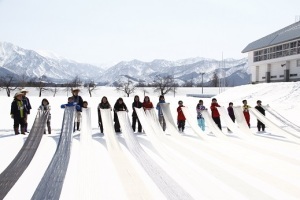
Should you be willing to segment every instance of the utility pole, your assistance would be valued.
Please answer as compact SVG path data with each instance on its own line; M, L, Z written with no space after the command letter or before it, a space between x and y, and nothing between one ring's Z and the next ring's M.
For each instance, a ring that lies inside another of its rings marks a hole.
M202 72L202 73L199 74L202 76L202 85L201 83L202 89L202 95L203 93L203 75L206 74Z

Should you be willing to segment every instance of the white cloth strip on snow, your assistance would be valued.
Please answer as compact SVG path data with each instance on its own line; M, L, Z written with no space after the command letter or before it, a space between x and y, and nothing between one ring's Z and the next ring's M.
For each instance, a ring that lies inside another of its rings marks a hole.
M300 127L297 125L293 123L289 120L287 119L279 113L269 106L267 105L268 106L264 106L262 107L277 119L287 126L297 131L298 132L300 132Z
M248 136L246 132L246 134L238 127L236 123L234 123L228 114L225 108L225 107L221 106L223 107L217 107L218 110L222 119L223 120L224 120L227 126L231 131L239 136L244 137L244 136ZM240 121L238 120L237 120L235 121ZM248 130L247 131L248 133Z
M163 115L166 123L166 129L165 131L170 134L173 135L177 135L175 134L179 135L179 133L177 127L174 122L170 109L170 104L168 103L160 103L160 107L162 110Z
M189 109L187 107L183 107L181 108L183 112L186 119L190 125L196 135L200 137L202 139L203 139L208 136L200 129L200 128L197 123L197 119L194 119L191 115Z
M249 126L248 126L243 113L241 106L234 106L233 109L236 120L236 122L238 125L238 126L242 131L243 132L249 135L249 136L253 135L253 134L250 129Z
M91 117L91 109L89 108L82 108L82 116L80 136L80 155L78 163L79 168L78 171L78 176L77 186L76 190L78 199L98 199L95 195L97 188L93 181L95 177L94 178L94 174L96 174L96 167L93 162L94 155L95 153L92 142L92 138Z
M162 192L167 199L192 199L192 197L173 179L145 152L138 142L133 132L128 116L127 112L121 111L117 113L118 115L119 121L122 128L123 134L126 144L128 148L131 153L147 173L160 191Z
M294 139L295 138L300 139L300 136L299 136L295 134L285 130L281 128L268 119L256 109L254 108L250 108L251 113L257 117L257 119L258 119L268 127L269 127L275 131L275 132L283 135L286 136L286 137L291 139L290 135L291 137L292 135Z
M148 189L132 164L123 151L118 141L114 128L110 109L100 109L102 120L104 126L103 128L105 131L105 137L108 151L110 155L121 180L122 184L129 199L149 199L149 200L153 199L151 193Z
M207 125L210 130L215 136L223 138L226 138L226 135L221 131L217 125L213 120L211 115L209 114L207 110L203 110L202 115L205 120L206 123L207 121Z

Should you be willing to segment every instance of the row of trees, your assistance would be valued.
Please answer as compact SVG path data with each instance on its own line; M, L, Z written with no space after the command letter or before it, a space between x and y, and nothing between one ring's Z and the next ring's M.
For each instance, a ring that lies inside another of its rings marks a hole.
M26 87L35 87L39 92L39 97L41 97L43 92L49 90L53 92L53 96L55 96L59 88L63 87L67 93L72 90L72 88L82 87L86 88L91 98L92 96L92 92L96 89L97 85L94 81L85 82L85 83L81 80L79 76L75 76L74 79L66 83L62 84L48 83L46 75L39 78L32 78L28 80L25 76L20 77L22 78L17 78L13 76L2 76L0 79L0 88L5 90L9 98L12 91ZM115 87L117 91L124 92L128 97L133 94L136 88L143 88L145 94L146 92L146 87L153 87L155 92L159 93L160 95L164 95L170 92L173 92L175 97L176 90L180 86L176 82L173 76L167 75L169 76L156 76L155 80L150 84L146 85L140 82L141 83L136 84L128 78L126 81L119 81L115 83ZM213 86L218 87L219 81L217 74L214 74L211 82ZM192 80L181 86L188 87L194 87ZM203 85L199 85L203 87Z

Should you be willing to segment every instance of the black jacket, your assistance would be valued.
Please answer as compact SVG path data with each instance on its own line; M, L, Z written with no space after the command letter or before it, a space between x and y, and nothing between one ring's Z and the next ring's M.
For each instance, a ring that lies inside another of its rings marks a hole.
M143 107L143 103L139 101L134 101L132 104L133 114L132 112L132 117L137 117L137 115L135 109L136 108L142 108Z

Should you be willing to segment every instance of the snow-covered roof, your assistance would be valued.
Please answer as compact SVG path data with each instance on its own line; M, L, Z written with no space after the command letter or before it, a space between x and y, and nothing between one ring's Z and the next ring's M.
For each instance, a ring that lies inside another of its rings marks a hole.
M255 50L278 44L296 39L300 38L300 21L299 21L288 26L275 32L268 35L249 44L242 50L242 53L244 53Z

